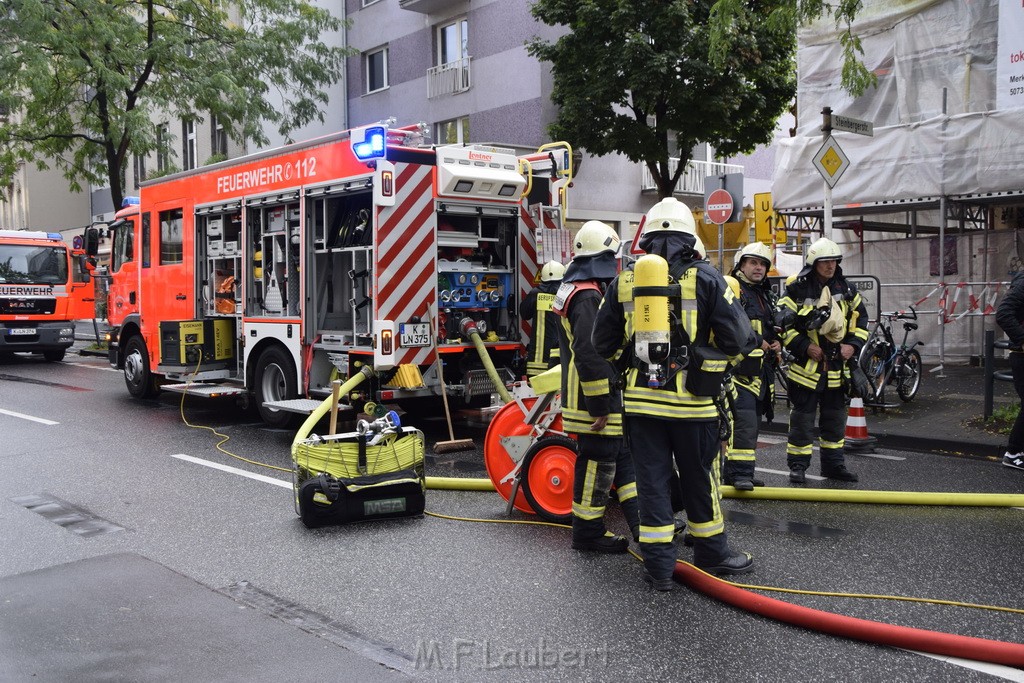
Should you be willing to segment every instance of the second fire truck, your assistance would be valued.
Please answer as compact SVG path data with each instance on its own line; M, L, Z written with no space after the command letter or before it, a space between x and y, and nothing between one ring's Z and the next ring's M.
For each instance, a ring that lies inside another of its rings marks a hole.
M421 127L394 129L380 124L292 145L143 183L138 201L120 211L114 224L108 314L112 326L109 362L123 371L127 388L134 397L151 397L161 389L207 396L233 395L256 404L264 423L283 427L317 406L330 393L332 380L349 378L365 363L379 371L366 395L384 403L440 397L440 373L449 393L477 406L490 403L495 368L502 379L513 380L519 366L528 324L517 316L518 304L533 285L539 262L570 257L564 221L572 171L572 152L565 143L551 143L528 155L494 146L424 146ZM469 320L486 352L484 359L465 330Z
M38 231L0 230L0 352L25 352L42 353L47 361L61 361L75 339L75 319L95 318L94 284L87 267L85 251L70 249L59 234ZM93 243L89 254L95 255L96 247Z

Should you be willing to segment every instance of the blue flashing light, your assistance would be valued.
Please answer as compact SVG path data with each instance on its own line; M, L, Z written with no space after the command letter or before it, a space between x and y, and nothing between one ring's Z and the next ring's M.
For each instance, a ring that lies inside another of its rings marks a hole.
M47 238L50 239L56 240L60 240L63 238L62 237L61 233L57 232L48 232L47 234Z
M386 149L386 129L382 126L378 126L362 129L359 131L354 131L352 141L352 148L356 157L361 160L365 160L385 157Z
M140 198L133 196L127 196L123 198L121 209L129 206L136 206L140 205Z

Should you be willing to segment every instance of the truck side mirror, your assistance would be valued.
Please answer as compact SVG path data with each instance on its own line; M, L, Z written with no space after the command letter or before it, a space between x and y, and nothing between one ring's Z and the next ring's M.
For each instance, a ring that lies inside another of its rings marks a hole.
M90 281L93 268L88 256L83 254L77 257L77 267L78 273L75 282L86 283Z
M85 233L84 248L87 255L93 257L97 256L99 248L99 229L90 227L86 229Z

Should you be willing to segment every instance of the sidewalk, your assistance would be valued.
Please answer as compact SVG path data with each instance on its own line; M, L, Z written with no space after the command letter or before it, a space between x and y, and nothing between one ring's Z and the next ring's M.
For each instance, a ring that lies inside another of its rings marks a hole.
M982 428L984 409L984 367L946 366L940 371L935 371L935 366L926 366L918 394L910 403L904 403L899 398L893 385L886 388L885 399L889 407L879 408L869 406L864 409L869 436L876 438L878 448L938 451L976 457L1002 457L1008 436L994 433ZM1011 383L996 380L993 393L995 409L1016 403L1018 399ZM762 431L784 434L788 432L789 410L784 400L777 400L775 421L770 425L762 424ZM997 363L997 370L1006 370L1005 364Z
M95 325L92 319L75 320L75 336L76 342L88 342L87 346L91 346L97 342L97 331L101 341L105 339L105 335L109 330L109 325L106 320L95 320ZM84 348L78 350L79 355L99 356L106 357L108 353L104 350L101 351Z

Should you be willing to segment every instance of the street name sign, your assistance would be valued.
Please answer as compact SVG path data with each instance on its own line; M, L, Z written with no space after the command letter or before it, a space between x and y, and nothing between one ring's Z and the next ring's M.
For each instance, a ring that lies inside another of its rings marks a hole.
M873 136L873 122L840 115L831 114L831 125L833 130L843 131L868 136Z

